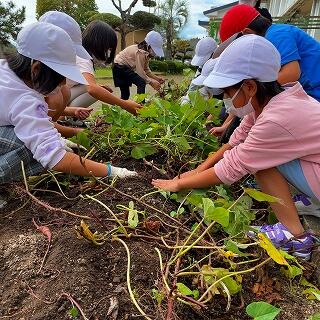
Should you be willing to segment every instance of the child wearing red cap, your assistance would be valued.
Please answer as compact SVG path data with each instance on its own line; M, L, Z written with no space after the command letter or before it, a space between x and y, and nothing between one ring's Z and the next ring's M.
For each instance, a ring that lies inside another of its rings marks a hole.
M237 32L241 32L245 34L253 33L264 37L272 43L278 50L281 56L281 68L279 74L278 80L280 84L284 84L296 81L300 82L306 92L320 102L320 43L306 33L302 30L294 26L286 24L273 24L268 20L261 16L255 8L244 4L232 7L223 17L220 28L220 37L223 42Z

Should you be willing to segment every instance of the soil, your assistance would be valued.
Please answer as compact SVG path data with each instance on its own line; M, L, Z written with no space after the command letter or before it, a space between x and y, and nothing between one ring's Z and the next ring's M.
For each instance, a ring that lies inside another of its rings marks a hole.
M111 298L116 298L119 308L117 319L144 319L130 300L126 282L127 260L126 250L121 243L110 238L100 247L77 237L74 226L79 226L81 219L58 211L49 210L30 199L28 195L12 185L0 190L11 197L8 206L0 211L0 319L27 320L53 320L70 319L68 312L73 307L70 297L76 301L88 319L93 320L114 319L108 315ZM263 275L255 273L243 277L243 292L233 297L230 310L226 311L227 299L218 294L206 310L198 311L186 305L175 303L175 319L188 320L214 319L227 320L249 319L246 315L244 306L253 301L271 299L275 305L283 309L277 319L284 320L303 320L320 311L319 303L305 299L296 283L290 283L279 271L272 263L263 270ZM164 235L171 231L175 222L169 219L167 213L177 209L177 204L171 200L166 200L159 194L151 194L142 201L166 214L162 214L141 204L137 205L138 210L144 210L147 221L135 231L131 230L132 236L128 239L121 237L129 247L131 258L131 284L135 297L146 314L152 319L165 319L166 309L166 301L160 307L150 294L152 288L161 288L161 276L158 256L154 248L159 248L165 261L170 257L171 251L165 248L161 242L151 239L159 234ZM110 188L101 193L97 198L108 206L121 219L125 219L127 214L116 206L120 204L128 207L128 202L133 199L124 194L137 198L154 191L149 180L158 173L138 162L131 161L126 166L140 171L140 177L117 181L114 188ZM68 200L57 193L38 191L34 194L38 199L55 207L92 218L86 221L93 230L97 230L101 233L118 228L110 213L97 203L89 199ZM50 228L53 239L49 254L41 271L38 271L47 247L47 239L33 226L32 219ZM69 198L76 196L84 186L84 181L71 180L71 185L63 189ZM251 290L260 278L269 280L265 288L258 295ZM39 188L59 191L51 181L48 185L41 185ZM313 265L307 264L308 277L312 282ZM96 194L104 189L91 187L88 194ZM78 319L85 319L79 315ZM189 221L184 221L187 226Z

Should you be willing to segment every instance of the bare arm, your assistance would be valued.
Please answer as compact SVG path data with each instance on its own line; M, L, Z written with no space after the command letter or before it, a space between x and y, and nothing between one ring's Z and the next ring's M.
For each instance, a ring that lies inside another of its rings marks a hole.
M224 152L233 148L227 143L228 144L223 145L219 150L208 157L202 164L198 166L196 170L199 172L205 171L206 170L212 167L223 158Z
M88 176L92 175L98 177L103 177L107 176L107 168L106 164L95 162L91 160L86 159L86 160L82 159L84 166L81 164L80 159L81 159L78 155L68 152L67 152L60 162L56 165L53 169L60 172L82 176Z
M282 66L279 73L278 78L278 82L283 85L289 83L298 81L300 77L301 73L301 71L300 66L298 61L292 61Z
M87 91L92 97L96 98L96 99L109 104L114 105L120 106L122 108L133 114L136 114L137 110L142 107L137 103L133 101L129 100L124 100L114 95L106 89L97 84L95 79L93 75L89 73L83 73L83 75L87 81L88 83L87 87Z
M168 191L175 192L187 189L206 188L210 186L223 183L219 179L216 174L214 168L210 168L208 169L193 175L186 176L180 179L164 180L153 180L152 183L155 187Z

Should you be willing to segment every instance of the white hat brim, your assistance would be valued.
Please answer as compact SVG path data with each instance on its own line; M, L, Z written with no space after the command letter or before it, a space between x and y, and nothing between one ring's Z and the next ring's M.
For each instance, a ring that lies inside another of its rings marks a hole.
M164 51L162 47L159 47L151 46L152 49L158 57L164 57Z
M204 86L206 86L210 88L214 88L221 89L229 87L234 85L240 82L245 79L237 79L228 77L225 75L213 72L205 79L205 80L203 83Z
M83 46L79 44L75 44L74 47L75 45L75 49L77 56L78 56L83 59L90 60L92 60L92 57L90 55Z
M192 84L196 85L197 86L202 86L204 81L206 78L205 76L201 75L198 76L198 77L192 80Z
M204 56L200 56L196 55L194 56L191 62L191 65L196 66L202 66L210 59L211 55L211 54Z
M77 65L72 65L60 64L43 60L40 61L50 68L66 78L78 83L81 84L87 85L88 83L85 78L84 78Z

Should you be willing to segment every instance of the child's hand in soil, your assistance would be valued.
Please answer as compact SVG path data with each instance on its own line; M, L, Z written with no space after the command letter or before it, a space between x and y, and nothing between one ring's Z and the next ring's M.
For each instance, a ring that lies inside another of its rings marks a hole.
M134 115L137 115L138 110L142 108L142 106L136 102L131 100L126 100L124 108L126 110Z
M161 87L160 81L159 83L157 80L151 80L150 83L149 83L152 88L153 88L157 91L159 91Z
M138 175L138 173L134 171L131 171L125 168L121 168L112 166L110 166L111 170L110 177L116 177L121 178L134 177Z
M81 120L83 120L89 117L90 114L93 110L93 108L77 108L75 111L75 117Z
M152 185L157 188L163 190L172 192L176 192L180 191L179 183L179 179L166 180L158 179L153 179L152 181Z
M111 93L113 93L113 89L107 85L101 85L101 87L105 89Z

